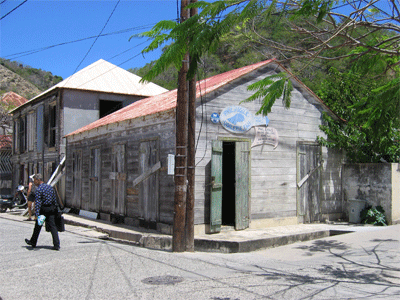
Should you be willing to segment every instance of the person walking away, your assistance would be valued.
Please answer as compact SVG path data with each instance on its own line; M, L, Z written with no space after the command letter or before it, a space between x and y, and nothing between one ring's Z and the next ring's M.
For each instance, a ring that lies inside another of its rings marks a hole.
M26 243L34 248L36 247L38 238L43 224L39 226L38 219L39 215L44 215L49 228L52 235L53 243L53 250L60 250L60 242L57 229L55 222L55 219L58 212L56 195L55 191L53 187L43 182L43 178L41 174L35 174L33 177L34 183L37 187L35 194L35 210L36 220L35 225L31 239L25 239Z
M32 175L28 177L30 178L27 195L28 199L28 221L32 221L32 213L34 209L35 196L36 186L33 182L33 178L35 174Z

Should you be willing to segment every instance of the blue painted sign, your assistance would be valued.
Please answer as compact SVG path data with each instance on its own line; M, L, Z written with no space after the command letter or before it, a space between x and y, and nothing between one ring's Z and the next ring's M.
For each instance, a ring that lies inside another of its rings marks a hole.
M232 106L224 109L221 113L220 117L220 121L223 127L227 130L234 133L242 133L246 132L252 128L253 124L253 117L249 110L243 107L237 106Z
M248 131L254 126L268 126L269 120L267 117L255 116L247 109L243 107L239 106L231 106L226 108L221 112L220 119L221 125L227 130L234 133L243 133Z
M220 117L218 113L212 113L211 116L211 122L215 124L218 124L220 121Z

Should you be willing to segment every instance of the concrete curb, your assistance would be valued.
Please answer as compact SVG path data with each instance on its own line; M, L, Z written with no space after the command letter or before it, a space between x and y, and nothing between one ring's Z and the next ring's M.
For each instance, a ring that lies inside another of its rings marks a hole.
M255 239L244 241L226 241L216 240L200 239L195 239L195 250L203 252L235 253L239 253L250 252L270 248L286 245L298 242L307 241L331 236L329 229L323 231L312 232L306 233L289 235L259 239Z
M202 252L233 253L241 253L254 251L286 245L298 242L313 240L351 232L367 230L373 230L376 228L353 224L340 224L336 225L332 224L301 224L288 226L273 227L256 230L232 231L219 234L194 236L195 251ZM111 240L122 243L153 249L171 251L172 249L172 236L159 233L155 231L121 225L74 215L65 213L63 214L66 225L66 231L83 236L107 240ZM1 218L23 222L27 219L16 212L0 213Z

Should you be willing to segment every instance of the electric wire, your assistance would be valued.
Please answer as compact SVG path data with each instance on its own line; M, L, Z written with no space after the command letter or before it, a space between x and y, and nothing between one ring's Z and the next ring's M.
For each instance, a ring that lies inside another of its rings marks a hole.
M75 70L74 73L76 73L80 66L86 58L90 52L96 42L104 30L108 23L115 11L117 7L120 2L120 0L118 0L118 1L115 6L108 19L103 27L101 31L95 39L93 43L87 52L84 57L79 64Z
M25 56L29 55L43 51L56 47L83 41L96 38L96 36L89 36L91 37L87 37L71 41L64 42L40 48L25 51L7 55L4 56L4 58L11 59L16 59ZM144 25L121 30L109 33L101 34L100 37L113 35L120 34L132 31L150 28L151 27L155 25L154 23L152 24Z
M5 14L5 15L0 18L0 22L2 20L7 16L13 12L28 1L29 0L26 0L20 4L9 12ZM2 4L6 1L4 1L0 4Z

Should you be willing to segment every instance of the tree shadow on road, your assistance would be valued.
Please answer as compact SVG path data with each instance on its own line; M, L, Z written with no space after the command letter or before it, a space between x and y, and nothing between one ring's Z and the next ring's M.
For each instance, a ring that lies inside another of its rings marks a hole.
M334 240L316 240L310 245L301 245L296 248L304 251L306 256L311 256L317 252L325 252L330 255L322 259L327 262L313 266L309 266L300 264L298 270L284 272L279 269L261 268L264 272L258 274L273 284L280 284L280 290L273 295L284 299L295 292L301 291L300 294L307 295L297 299L310 299L323 297L344 291L350 295L359 294L362 298L375 299L378 294L380 298L385 297L400 297L400 259L397 248L390 244L399 242L398 240L392 239L372 239L373 245L354 249L344 243Z

